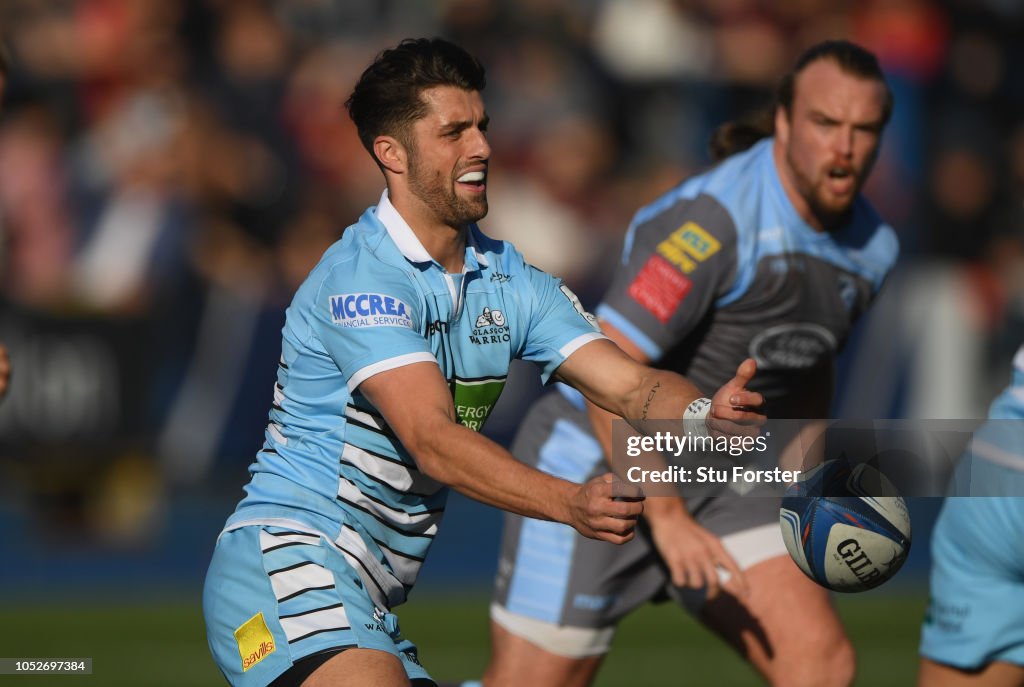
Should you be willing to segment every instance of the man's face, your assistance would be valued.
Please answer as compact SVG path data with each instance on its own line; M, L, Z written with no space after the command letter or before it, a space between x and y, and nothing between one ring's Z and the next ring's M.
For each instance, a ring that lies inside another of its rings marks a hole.
M488 120L479 92L448 86L426 89L421 95L427 106L427 114L411 125L408 146L408 188L437 220L449 226L460 227L483 218L487 214L486 181L488 160L491 152L485 134Z
M796 196L794 203L802 217L817 229L827 229L846 213L869 175L877 155L883 124L885 88L881 82L845 73L832 59L820 59L806 66L796 77L792 107L788 114L781 106L776 113L776 139L785 157L780 162L780 172L787 178Z

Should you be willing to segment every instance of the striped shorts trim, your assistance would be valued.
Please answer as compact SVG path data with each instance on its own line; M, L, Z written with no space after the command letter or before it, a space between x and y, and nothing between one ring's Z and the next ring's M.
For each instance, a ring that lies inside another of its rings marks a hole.
M361 579L343 553L320 536L283 527L251 526L230 530L219 538L207 576L203 601L208 640L215 661L230 684L248 687L265 686L303 657L331 648L356 647L383 650L400 658L411 680L430 678L419 664L415 646L400 636L397 616L374 604Z

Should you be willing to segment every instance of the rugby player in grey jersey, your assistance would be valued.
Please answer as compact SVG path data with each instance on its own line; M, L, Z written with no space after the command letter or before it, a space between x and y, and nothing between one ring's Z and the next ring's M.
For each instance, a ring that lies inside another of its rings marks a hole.
M606 334L637 360L685 374L704 390L719 387L748 355L758 360L758 375L750 385L764 395L771 418L825 418L831 401L834 359L853 325L875 297L898 255L897 237L859 193L875 161L893 100L874 55L847 41L829 41L808 49L780 83L776 105L762 128L727 124L717 132L711 147L723 160L710 171L687 180L636 214L627 235L621 263L597 312ZM854 653L825 590L804 577L787 554L779 532L777 499L744 497L727 487L713 497L647 499L645 532L621 548L586 541L568 528L508 514L491 615L493 654L483 680L486 687L528 684L534 687L590 684L610 644L617 623L640 604L666 595L691 608L707 627L731 645L773 686L849 685L855 673ZM556 475L581 482L602 470L611 445L612 417L567 391L542 397L524 421L512 451L520 460Z

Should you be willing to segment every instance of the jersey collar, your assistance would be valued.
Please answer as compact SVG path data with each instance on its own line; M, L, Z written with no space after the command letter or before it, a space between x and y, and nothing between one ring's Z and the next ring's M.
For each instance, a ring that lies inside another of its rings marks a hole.
M411 262L420 264L429 263L438 264L431 257L408 224L390 201L388 192L385 188L376 209L376 216L383 225L391 239L405 258ZM489 265L487 258L479 246L478 235L479 230L474 223L468 230L468 238L463 272L475 270Z

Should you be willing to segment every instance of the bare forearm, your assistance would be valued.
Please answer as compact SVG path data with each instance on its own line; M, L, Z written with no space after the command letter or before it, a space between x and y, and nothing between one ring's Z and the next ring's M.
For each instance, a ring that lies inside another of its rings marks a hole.
M473 498L505 510L532 517L567 523L585 536L618 544L629 540L643 507L639 490L614 484L610 475L599 476L582 485L555 478L520 463L496 443L458 424L450 392L436 365L425 362L398 367L370 377L360 387L367 400L378 409L399 440L413 455L419 467L425 474ZM420 394L410 395L407 389L418 389Z
M635 393L628 395L624 401L623 416L636 429L644 431L647 421L678 419L682 417L684 411L691 402L704 395L699 389L684 377L672 372L649 368L649 372L644 375Z
M530 517L567 523L571 521L568 504L576 485L568 481L556 478L521 463L499 445L484 436L459 425L452 424L434 434L427 445L420 444L417 459L421 467L428 475L469 497L507 511Z
M659 452L645 452L636 457L628 458L620 451L617 455L614 449L614 421L623 421L617 416L588 402L587 407L590 420L607 462L615 472L624 478L629 467L639 466L642 470L660 471L668 467L665 459ZM676 518L687 514L685 502L671 485L658 485L652 493L646 490L648 496L659 496L646 502L644 516L653 523L674 523ZM636 429L622 427L621 430L632 435L638 434ZM625 437L619 436L620 448ZM680 411L676 410L678 419Z

